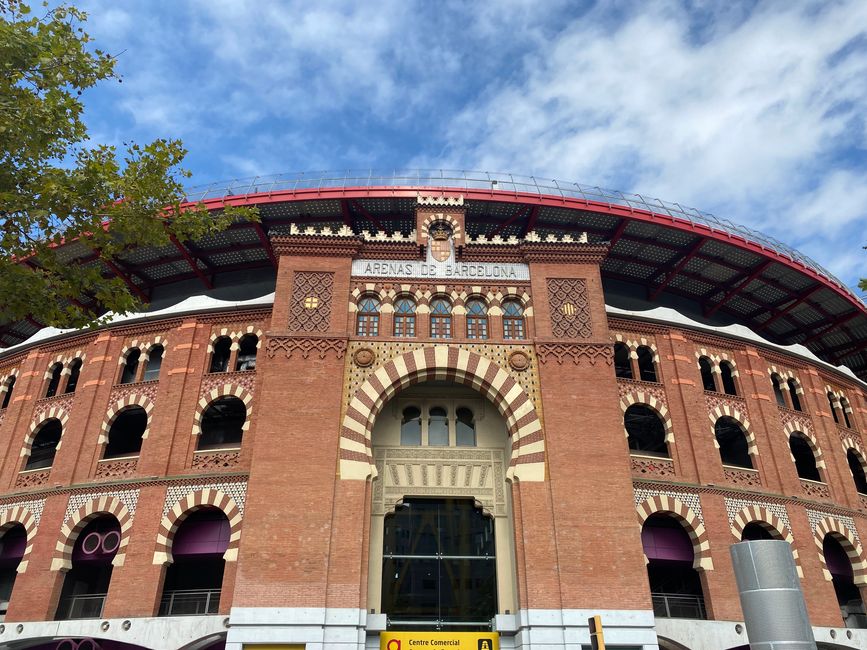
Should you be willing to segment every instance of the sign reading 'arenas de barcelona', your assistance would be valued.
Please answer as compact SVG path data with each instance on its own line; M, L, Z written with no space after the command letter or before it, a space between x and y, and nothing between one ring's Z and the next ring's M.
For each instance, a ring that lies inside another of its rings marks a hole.
M867 307L818 263L776 241L697 211L598 188L483 174L373 178L365 172L362 187L351 177L282 176L189 191L188 201L218 212L226 203L257 206L261 218L197 240L124 251L110 264L76 241L61 245L68 262L92 265L126 286L148 306L141 312L110 317L82 330L55 330L32 317L0 324L0 649L206 650L539 649L746 650L750 643L729 548L740 542L770 539L788 562L819 649L867 649L867 553L860 538L867 533ZM84 290L76 301L95 308L96 297Z

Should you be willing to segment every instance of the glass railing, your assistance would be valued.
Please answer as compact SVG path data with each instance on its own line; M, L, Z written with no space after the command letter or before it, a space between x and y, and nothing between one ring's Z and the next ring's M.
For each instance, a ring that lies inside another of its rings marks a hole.
M85 595L79 595L62 598L58 609L57 620L83 619L90 618L98 618L101 616L106 594L89 594Z
M652 602L655 616L661 618L674 618L705 619L707 618L703 596L694 595L690 595L659 593L652 593Z
M180 616L218 614L221 589L213 590L176 590L164 592L160 603L159 616Z

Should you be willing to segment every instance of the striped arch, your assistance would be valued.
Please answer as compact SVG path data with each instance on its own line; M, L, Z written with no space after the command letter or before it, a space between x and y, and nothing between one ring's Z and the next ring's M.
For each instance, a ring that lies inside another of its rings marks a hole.
M142 440L148 437L151 420L151 416L154 406L153 402L146 396L137 394L130 394L117 402L109 409L103 422L101 428L98 444L107 443L109 430L120 412L132 406L139 406L143 408L147 415L147 424L145 430L142 435Z
M245 335L251 334L257 337L257 344L256 346L257 350L261 349L263 334L262 330L251 325L243 329L232 333L233 337L237 337L233 341L233 345L236 349L240 349L240 341Z
M50 361L44 378L50 378L51 374L50 370L56 363L60 363L63 367L61 375L69 375L71 372L70 364L76 359L80 359L83 363L86 359L86 353L82 350L76 350L75 352L69 353L64 352L57 355Z
M863 469L865 470L865 474L867 474L867 456L861 446L859 441L850 436L842 438L841 442L844 453L848 453L850 449L856 452Z
M817 468L826 469L826 464L821 449L818 444L813 433L804 429L807 428L800 428L796 423L790 422L784 426L783 430L786 436L787 442L791 435L795 433L800 434L810 447L814 455ZM790 454L793 462L795 457Z
M670 444L674 442L674 437L671 416L666 406L663 402L652 395L646 394L643 392L636 392L625 395L620 402L620 408L624 415L629 407L636 404L643 405L649 408L659 415L663 422L665 430L665 442ZM624 432L627 437L629 436L624 424Z
M688 506L678 499L664 494L659 494L648 498L637 506L637 511L640 527L642 527L648 518L653 514L662 513L670 514L681 524L688 534L693 544L694 558L693 569L713 570L713 564L711 556L708 535L702 522Z
M751 430L750 423L748 419L736 409L732 408L728 405L724 405L715 407L709 414L709 418L711 423L710 428L713 438L715 447L720 448L716 437L716 433L715 426L720 417L730 417L739 423L743 429L748 443L748 454L751 456L758 456L758 451L754 434Z
M201 397L196 407L192 432L193 437L201 434L201 421L204 413L210 404L221 397L229 396L239 398L244 403L246 411L246 416L245 421L242 427L242 431L246 432L249 428L251 420L251 405L253 397L251 393L241 386L230 384L226 384L214 388L209 392Z
M102 515L111 515L116 518L120 526L121 541L116 554L112 561L112 565L116 567L123 566L125 559L125 551L129 541L132 518L126 506L116 497L108 495L104 495L87 502L71 515L61 528L60 537L56 544L55 553L51 565L51 571L65 571L72 568L72 552L79 533L93 520Z
M35 516L26 508L22 506L15 505L4 510L0 516L0 536L4 535L7 531L18 523L24 527L26 534L26 546L24 552L17 568L17 573L25 573L29 562L29 556L33 547L33 543L37 530L37 524Z
M492 361L475 353L455 347L441 345L419 349L393 358L373 372L355 393L347 409L342 425L340 444L340 476L344 479L364 480L376 476L371 447L371 432L375 419L387 401L399 391L411 385L429 380L448 380L463 384L478 391L491 400L505 418L512 443L507 478L529 481L543 481L545 472L545 442L540 420L533 404L522 387L509 373Z
M867 585L867 561L865 561L862 547L851 530L844 524L835 518L828 516L819 521L814 530L814 541L817 547L824 577L828 581L833 580L827 566L823 550L823 543L826 536L831 533L841 544L852 564L854 583L858 585Z
M153 557L153 564L169 564L173 562L171 547L175 533L187 517L196 511L208 506L214 507L222 511L230 522L230 537L228 546L223 556L227 562L237 561L239 543L241 532L242 514L236 502L229 496L218 489L206 488L192 492L175 502L173 506L162 519L157 537L156 550Z
M456 243L461 241L461 227L457 220L450 215L443 213L436 213L428 216L421 225L421 239L423 243L427 243L429 236L429 229L434 223L441 222L448 224L452 231L452 235Z
M60 421L61 426L61 439L57 445L56 450L60 449L63 440L62 435L66 428L69 418L67 411L59 407L53 406L48 409L39 412L32 420L22 448L20 453L20 457L29 457L31 450L33 441L38 430L50 419L56 419Z
M230 343L232 342L232 338L234 333L227 328L223 328L219 330L212 331L207 348L207 352L211 355L214 351L214 343L220 338L226 337L230 339Z
M795 547L793 537L789 529L778 516L763 506L751 505L745 507L735 515L731 525L731 531L736 540L740 543L745 527L751 523L757 523L767 530L775 537L786 541L790 544L799 577L804 578L798 551Z

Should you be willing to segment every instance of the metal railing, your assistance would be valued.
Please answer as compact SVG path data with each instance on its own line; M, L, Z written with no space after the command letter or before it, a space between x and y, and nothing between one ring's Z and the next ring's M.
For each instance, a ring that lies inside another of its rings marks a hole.
M164 592L160 603L159 616L180 616L218 614L221 589L212 590L176 590Z
M58 609L57 620L83 619L90 618L98 618L101 616L106 594L89 594L64 597L61 601Z
M674 202L579 183L537 178L506 173L458 170L370 170L294 172L244 178L194 186L185 189L186 201L195 202L231 196L262 194L284 191L345 189L363 187L424 187L483 190L551 196L597 202L608 205L643 210L700 225L725 234L740 237L756 245L787 257L808 267L826 278L863 305L863 301L840 280L814 260L771 236L706 212Z
M703 596L660 593L651 593L654 615L661 618L674 618L705 619L707 618Z

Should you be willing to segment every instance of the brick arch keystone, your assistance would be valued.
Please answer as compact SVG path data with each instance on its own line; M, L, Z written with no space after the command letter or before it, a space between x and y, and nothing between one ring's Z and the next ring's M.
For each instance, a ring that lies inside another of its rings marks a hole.
M131 394L117 401L114 405L110 407L102 424L98 442L98 444L107 444L108 440L108 434L111 426L121 412L132 406L139 406L143 408L147 415L147 424L145 430L142 435L143 440L148 437L151 420L151 415L154 408L154 404L147 396L138 394Z
M505 419L512 442L507 478L528 481L544 481L545 463L545 442L540 420L533 404L522 387L509 373L494 362L480 355L460 348L443 345L423 348L393 358L373 372L355 393L348 407L342 424L340 444L340 476L344 479L364 480L377 476L372 457L371 432L376 418L386 403L399 391L411 385L429 380L444 380L456 382L477 390L493 402Z
M831 534L840 542L850 560L853 570L854 583L858 585L867 585L867 566L862 547L851 530L844 524L838 520L829 516L818 522L814 531L814 541L817 547L824 577L828 581L833 580L827 566L823 550L823 543L826 536Z
M749 523L757 523L777 534L777 536L790 544L798 575L803 579L803 574L798 551L795 547L793 537L789 529L778 516L763 506L755 505L749 505L740 510L733 518L730 530L737 541L741 541L744 530Z
M175 534L185 519L194 512L208 506L214 507L222 511L230 522L230 535L228 547L223 556L225 561L237 561L241 531L242 515L236 501L219 489L206 488L191 492L184 497L176 501L172 507L162 519L156 542L156 550L153 557L153 564L169 564L173 562L171 547Z
M17 568L17 573L23 573L26 571L33 546L33 541L37 531L37 525L35 516L25 507L16 505L7 509L0 514L0 536L4 535L7 531L18 523L24 527L26 534L26 546L24 552Z
M652 395L640 391L625 395L620 402L620 408L624 415L630 406L638 404L648 407L653 411L662 419L665 431L665 442L670 444L674 442L673 427L671 417L666 405L663 402ZM628 438L628 433L624 427L624 433Z
M65 571L72 568L72 552L79 533L85 528L88 523L101 515L111 515L116 518L120 526L121 541L117 552L112 561L112 565L117 567L123 566L125 559L125 551L129 541L132 524L132 517L127 508L120 500L113 496L105 495L90 500L73 513L62 526L51 565L51 571Z
M192 435L196 436L201 434L201 421L204 414L210 404L221 397L237 397L244 403L246 414L245 422L242 427L242 431L246 432L249 428L251 420L251 412L252 394L247 390L241 386L233 384L225 384L216 387L200 398L197 404L193 424Z
M694 554L693 569L713 570L714 566L710 553L710 546L707 532L702 522L691 508L675 497L659 494L650 497L637 505L637 514L641 528L651 515L662 513L672 515L683 527L688 534L692 542Z

